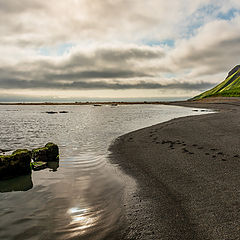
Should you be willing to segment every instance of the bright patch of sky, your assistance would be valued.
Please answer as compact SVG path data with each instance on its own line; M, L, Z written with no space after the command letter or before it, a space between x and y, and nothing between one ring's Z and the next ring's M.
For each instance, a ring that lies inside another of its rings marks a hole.
M148 41L150 40L146 41L142 41L142 43L148 46L160 46L164 47L165 46L170 47L174 47L175 43L176 42L172 39L167 39L165 40L160 41L156 40Z
M195 35L198 29L211 20L215 19L217 14L219 13L220 7L212 4L208 4L208 5L203 6L195 11L192 15L188 16L185 22L188 23L185 32L181 33L184 38L189 38Z
M177 75L173 73L168 73L163 75L165 76L163 77L168 78L175 78Z
M66 54L70 51L73 46L74 48L74 44L70 43L65 43L52 47L42 47L38 50L38 54L44 56L62 56Z

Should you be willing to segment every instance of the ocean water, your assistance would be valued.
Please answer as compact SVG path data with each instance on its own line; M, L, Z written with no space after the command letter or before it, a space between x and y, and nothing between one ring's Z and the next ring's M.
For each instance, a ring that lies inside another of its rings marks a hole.
M124 175L116 164L111 164L109 160L109 146L117 137L131 131L178 117L200 114L192 109L180 107L159 105L123 105L115 107L107 105L97 107L89 106L0 106L0 149L14 150L20 148L26 148L30 149L43 146L50 141L58 144L60 151L60 160L59 165L55 164L50 168L34 172L30 175L0 182L0 239L26 240L31 239L37 240L48 239L87 239L91 240L98 239L112 239L124 224L122 207L126 181L124 179ZM67 113L50 114L46 111L67 111Z

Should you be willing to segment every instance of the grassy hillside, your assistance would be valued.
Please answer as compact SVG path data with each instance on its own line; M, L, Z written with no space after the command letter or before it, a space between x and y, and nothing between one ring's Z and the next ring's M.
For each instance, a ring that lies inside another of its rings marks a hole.
M198 100L209 97L240 97L240 65L238 65L229 72L228 76L223 82L211 89L193 98L192 100Z

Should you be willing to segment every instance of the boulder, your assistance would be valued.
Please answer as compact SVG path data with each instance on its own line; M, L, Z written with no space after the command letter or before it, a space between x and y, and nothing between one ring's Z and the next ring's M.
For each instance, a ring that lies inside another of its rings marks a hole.
M0 179L6 179L22 175L26 175L30 173L31 173L31 169L30 165L31 159L31 151L24 149L20 149L15 151L10 155L0 155Z
M58 112L52 111L48 111L45 113L50 114L58 114Z
M49 162L58 161L59 159L59 150L57 145L53 143L48 143L44 146L46 147L34 149L32 151L32 158L34 162Z
M53 172L57 171L57 170L59 166L59 161L54 161L56 162L47 162L47 167L51 169L50 171L54 171Z

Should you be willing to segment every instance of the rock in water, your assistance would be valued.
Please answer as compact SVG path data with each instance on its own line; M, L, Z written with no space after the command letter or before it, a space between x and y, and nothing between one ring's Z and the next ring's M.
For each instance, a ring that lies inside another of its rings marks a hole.
M48 143L44 146L46 147L34 149L32 151L32 158L34 162L47 162L58 161L59 159L59 150L57 145L53 143Z
M1 156L0 154L0 179L6 179L22 175L26 175L30 173L31 173L31 169L30 165L31 159L31 151L29 151L25 149L21 149L14 151L11 155L7 155Z
M45 162L39 161L41 162L32 162L31 165L33 170L36 171L41 170L47 168L47 164L49 163Z

